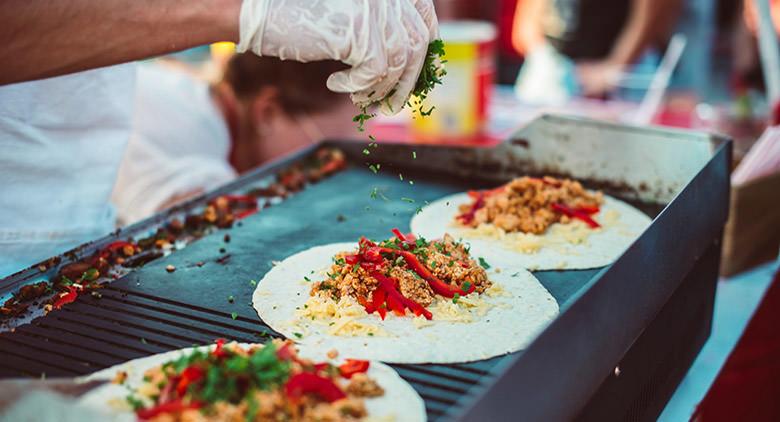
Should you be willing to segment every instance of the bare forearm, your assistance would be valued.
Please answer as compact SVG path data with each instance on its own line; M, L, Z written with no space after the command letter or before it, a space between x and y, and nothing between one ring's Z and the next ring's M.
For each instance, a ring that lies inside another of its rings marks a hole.
M639 56L649 43L656 41L664 33L668 32L670 27L677 18L682 4L682 0L633 0L632 10L626 25L611 51L608 61L621 65L629 64Z
M43 78L146 58L216 41L237 41L241 0L99 0L3 0L0 10L0 70L0 85L10 83Z

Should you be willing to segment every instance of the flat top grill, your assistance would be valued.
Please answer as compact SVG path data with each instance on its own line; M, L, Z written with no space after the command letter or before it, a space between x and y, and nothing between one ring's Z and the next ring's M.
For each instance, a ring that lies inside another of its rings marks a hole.
M0 336L0 346L5 358L0 361L0 376L69 376L85 374L131 359L169 350L209 343L221 337L242 342L262 342L280 336L260 321L250 303L255 284L276 261L313 246L334 242L355 241L362 235L377 238L390 237L389 228L408 229L408 224L417 207L442 196L475 187L464 181L446 183L437 176L411 173L403 175L406 181L400 181L397 173L381 172L375 175L364 167L353 166L246 220L231 229L217 232L167 257L155 261L99 290L100 298L88 295L60 310ZM483 379L504 357L474 363L446 365L393 365L425 399L429 419L435 420L460 402L460 398ZM536 272L537 276L562 306L597 270ZM370 193L374 186L392 200L372 199ZM168 274L166 265L175 265L176 271ZM225 242L225 234L230 234L230 242Z
M379 239L388 237L393 226L408 231L410 218L424 203L459 191L491 187L516 175L550 173L550 163L535 168L534 154L553 147L531 141L530 157L508 157L500 150L482 152L471 149L381 145L369 158L362 154L363 145L351 143L330 143L346 151L350 167L263 211L118 279L94 295L80 296L77 301L10 332L0 333L0 377L50 377L86 374L127 360L184 347L211 343L217 338L247 342L263 342L280 335L260 321L250 302L256 284L274 263L310 247L327 243L356 241L360 235ZM428 365L392 365L424 398L430 421L454 415L461 406L468 407L484 389L478 387L496 379L510 383L506 376L513 375L514 387L522 389L526 407L542 401L562 400L562 388L575 388L571 403L541 404L537 414L571 414L582 406L582 398L605 367L639 335L636 328L659 308L667 291L690 266L698 253L713 241L726 216L719 211L702 220L680 224L680 214L692 206L690 200L670 211L663 196L655 204L646 201L656 193L619 185L602 185L611 176L597 177L603 163L584 163L570 175L583 179L586 185L614 188L607 192L633 203L652 217L668 221L662 228L655 222L622 264L593 270L534 272L536 276L557 300L563 313L527 351L468 364ZM677 173L660 195L671 197L684 188L686 179L694 176L698 186L687 190L687 196L715 197L726 177L714 170L719 184L701 182L700 166L709 165L707 142L691 143L691 155L700 158L688 170L676 165ZM583 358L592 364L584 372L588 380L562 387L564 380L552 378L543 381L555 393L540 399L529 393L541 380L535 369L559 363L558 371L572 371L571 365L584 365ZM194 209L218 193L244 192L282 166L311 152L312 148L274 165L260 169L190 205ZM656 243L667 245L673 238L682 253L654 263L646 258ZM577 120L552 119L537 126L542 130L578 131ZM606 282L622 296L630 289L652 307L617 299L603 293ZM630 130L593 124L587 127L599 135L603 131L613 137L630 136ZM641 146L643 137L660 137L670 152L676 135L649 133L631 141ZM533 125L525 134L568 143L570 139L545 132L537 136ZM379 174L373 174L366 166L367 159L383 162ZM637 163L648 163L646 151L635 148ZM552 347L573 336L576 347ZM146 221L150 228L164 217L160 214ZM650 167L643 172L654 176L663 174ZM610 338L595 339L587 333L601 333ZM621 318L622 328L604 326L617 323L614 318ZM605 145L614 146L619 141L607 138ZM165 270L168 264L177 267L171 274ZM617 312L607 320L601 312ZM626 267L633 268L635 276L627 276ZM523 372L522 385L516 383L519 372ZM383 194L372 199L374 187ZM602 145L596 151L612 151ZM492 395L494 401L508 397ZM687 156L680 163L693 162ZM661 281L652 287L650 279ZM630 201L640 197L646 202Z

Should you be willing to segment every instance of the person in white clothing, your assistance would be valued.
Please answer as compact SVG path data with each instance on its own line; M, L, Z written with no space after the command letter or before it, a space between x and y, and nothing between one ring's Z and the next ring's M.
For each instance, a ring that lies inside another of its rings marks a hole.
M212 86L183 70L162 64L145 64L138 67L136 86L135 111L131 136L119 170L112 197L121 225L130 224L183 200L226 183L240 174L276 157L325 138L343 137L356 131L351 120L356 111L348 97L328 90L324 85L328 75L342 68L341 63L330 61L303 63L245 54L234 55L228 63L222 81Z
M0 116L0 278L112 230L115 215L108 201L125 145L130 135L133 106L134 65L124 63L218 41L237 41L239 51L300 61L337 60L349 67L330 76L326 84L331 90L350 94L353 102L362 105L392 93L380 111L394 115L407 100L423 65L428 43L439 36L432 0L101 0L25 0L0 3L0 40Z

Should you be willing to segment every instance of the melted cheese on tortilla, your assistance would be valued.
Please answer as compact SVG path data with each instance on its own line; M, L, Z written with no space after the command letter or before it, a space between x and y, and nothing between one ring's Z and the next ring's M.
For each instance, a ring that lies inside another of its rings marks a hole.
M566 252L565 245L578 245L586 243L590 235L601 231L603 227L616 225L619 219L619 213L614 210L606 210L597 220L602 226L602 228L593 229L589 227L583 221L574 220L566 224L556 223L551 225L545 234L540 235L518 232L508 233L502 229L492 224L484 223L475 228L466 229L460 228L470 237L494 239L502 242L510 249L526 254L535 254L544 247L557 247L562 253Z
M344 297L338 302L315 295L309 298L301 309L296 312L301 321L311 321L327 325L328 334L336 336L387 336L386 332L377 326L360 320L368 316L363 307L353 299L349 297Z

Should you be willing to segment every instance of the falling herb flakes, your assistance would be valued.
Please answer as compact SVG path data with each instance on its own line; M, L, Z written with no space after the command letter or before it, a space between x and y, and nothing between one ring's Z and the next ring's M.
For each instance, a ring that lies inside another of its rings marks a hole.
M302 334L298 332L294 332L293 334L296 338L300 339L304 336Z
M478 260L479 264L486 270L491 268L490 264L486 262L484 258L483 257L479 257Z
M364 155L370 155L370 151L366 148L364 148L362 152L363 152Z
M371 164L367 167L375 174L377 174L379 170L380 166L379 164L373 165L375 164Z
M411 198L405 197L400 198L402 201L410 203L415 203L415 200Z
M417 157L417 155L416 151L412 151L412 159L416 159Z
M235 312L232 312L231 314L231 318L234 320L236 320L238 316L239 315Z

